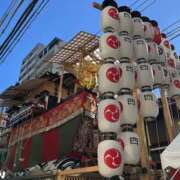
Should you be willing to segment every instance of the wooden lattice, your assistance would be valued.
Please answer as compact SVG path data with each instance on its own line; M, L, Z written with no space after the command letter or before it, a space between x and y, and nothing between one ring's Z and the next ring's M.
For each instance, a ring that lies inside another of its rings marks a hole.
M99 45L99 41L97 36L86 32L81 31L71 40L58 52L50 59L48 60L52 62L57 62L61 64L67 63L71 63L73 64L79 61L86 56L92 54L97 49ZM94 60L98 60L98 57L97 59Z

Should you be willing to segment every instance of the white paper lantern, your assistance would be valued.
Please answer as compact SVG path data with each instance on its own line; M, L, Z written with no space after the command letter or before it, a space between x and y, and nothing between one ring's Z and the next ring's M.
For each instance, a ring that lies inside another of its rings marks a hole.
M120 131L121 117L121 108L119 102L117 100L110 98L106 98L108 99L101 100L98 105L97 115L98 123L99 130L102 132L118 132Z
M155 120L158 115L159 111L159 109L156 96L150 91L145 91L140 93L139 100L140 114L142 118L148 121L152 121Z
M126 35L120 35L119 37L119 41L121 45L120 44L119 54L119 58L117 58L121 61L120 62L126 61L130 61L132 59L133 55L133 41L131 37Z
M170 44L165 34L163 32L161 35L161 44L160 45L164 47L165 52L166 56L166 58L169 58L171 53L171 49Z
M167 88L168 86L169 88L170 82L170 74L167 68L166 67L162 67L163 71L164 80L163 78L162 83L163 87Z
M179 60L177 55L175 49L174 45L169 46L171 47L170 56L171 57L167 58L166 65L169 71L169 72L174 73L175 73L176 69L176 65Z
M118 98L119 104L120 102L122 112L121 115L121 126L126 125L134 125L136 124L137 116L137 107L136 100L132 95L125 93L121 95Z
M137 39L138 38L143 38L144 36L144 26L143 22L141 18L141 13L137 11L133 11L131 14L132 18L133 29L132 33L133 37Z
M150 64L146 63L140 63L142 64L138 64L137 67L137 84L139 88L145 88L147 87L150 88L148 87L152 88L154 83L154 80L152 68Z
M147 44L145 40L141 38L137 39L135 39L133 44L134 48L134 57L136 62L138 63L148 61L148 56L149 58L148 52L148 48Z
M130 8L126 6L121 6L118 8L119 12L120 24L119 31L120 35L122 33L127 35L131 35L132 33L132 21L130 12Z
M160 29L158 25L157 21L153 20L149 21L151 22L153 28L154 34L153 42L155 42L158 46L161 42L161 34Z
M175 98L173 97L179 97L180 95L180 78L179 74L176 74L175 76L171 78L170 87L169 88L169 92L171 96L171 97Z
M121 45L119 40L119 36L115 33L107 32L109 33L105 33L101 36L100 41L100 55L102 58L106 60L107 59L117 59L119 56L120 45Z
M125 62L124 63L120 63L119 65L119 69L121 73L121 76L119 86L120 84L119 89L122 90L126 90L128 91L133 90L135 82L135 76L133 64L132 64Z
M153 73L154 77L154 88L156 88L160 87L165 80L165 78L162 66L159 64L152 64Z
M120 84L118 83L120 83L121 75L122 75L120 70L119 69L118 65L116 65L112 63L105 63L107 64L103 64L100 68L98 72L98 80L99 92L102 94L107 92L118 93Z
M127 130L129 131L124 131L119 134L117 138L117 139L121 138L124 143L124 164L133 165L137 165L140 161L140 144L139 137L136 133L131 131L132 130Z
M176 69L176 61L174 57L170 56L170 58L167 58L166 62L166 66L169 72L171 73L175 73Z
M102 31L105 32L114 32L119 30L119 22L120 24L119 17L119 13L117 8L112 6L108 6L104 8L101 12L101 21Z
M152 41L154 37L154 32L152 24L151 25L150 21L148 17L143 16L142 19L144 23L144 38L148 41Z
M162 64L164 67L166 60L166 54L163 46L161 45L158 46L159 56L159 61L158 62Z
M159 56L158 45L154 42L148 42L148 46L149 58L148 58L150 63L158 63L160 57Z
M110 177L118 175L122 175L123 171L124 161L123 152L122 148L118 142L114 140L105 140L101 142L100 142L98 146L98 154L97 152L98 160L98 169L100 174L105 177Z

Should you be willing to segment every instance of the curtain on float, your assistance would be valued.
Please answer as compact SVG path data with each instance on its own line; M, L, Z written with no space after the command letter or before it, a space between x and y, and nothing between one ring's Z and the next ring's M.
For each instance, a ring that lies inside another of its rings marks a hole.
M53 129L49 131L42 134L42 161L44 162L56 159L59 157L59 141L60 143L58 132L58 128L54 128L56 129Z
M14 160L15 162L16 150L16 144L12 146L11 145L8 155L7 159L8 157L7 164L8 169L12 171L13 170Z
M22 156L22 160L20 164L21 168L23 168L23 169L28 167L28 163L30 158L30 154L32 149L32 138L27 138L29 139L25 139L22 144L23 148L21 158Z
M31 151L29 156L29 160L28 167L29 167L33 166L42 162L42 134L39 134L32 137L32 144L31 148L32 146Z
M16 155L14 163L15 165L13 169L14 171L18 171L20 168L20 162L22 151L22 141L19 141L16 145Z
M60 147L59 156L61 158L65 156L71 152L72 150L73 140L74 142L75 137L80 126L81 118L82 120L82 115L80 115L78 116L64 124L65 125L60 126L59 131L59 137L60 145L59 143Z

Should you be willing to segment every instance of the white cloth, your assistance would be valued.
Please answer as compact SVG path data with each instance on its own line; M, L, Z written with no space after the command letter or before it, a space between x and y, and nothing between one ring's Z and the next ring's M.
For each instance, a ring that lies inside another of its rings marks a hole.
M161 154L161 161L163 171L166 167L168 167L169 166L175 168L175 169L180 168L180 132L176 137L167 147Z

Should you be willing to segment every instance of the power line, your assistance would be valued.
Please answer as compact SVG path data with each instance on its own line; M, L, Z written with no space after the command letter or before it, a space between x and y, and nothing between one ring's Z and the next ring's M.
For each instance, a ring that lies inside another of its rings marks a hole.
M144 11L153 5L156 1L157 0L153 0L150 4L146 6L141 10L139 11L143 12Z
M140 1L142 0L137 0L131 4L130 3L130 7L134 6L136 4Z
M180 33L170 39L170 41L171 41L179 37L180 35Z
M4 52L2 56L1 55L0 59L3 59L0 62L0 64L2 64L13 50L20 41L33 22L34 22L37 17L46 6L49 2L51 0L47 0L43 5L43 2L41 2L41 3L37 9L36 9L28 20L20 31L16 36L14 40L15 43L10 45L6 51L7 52Z
M12 0L10 4L5 12L0 20L0 28L6 20L6 19L11 11L12 7L15 5L17 0Z
M18 21L15 25L15 26L10 33L3 43L0 47L0 54L1 56L9 44L11 42L13 38L22 26L32 11L37 3L38 3L38 0L33 0L28 6L25 10L22 15Z
M151 0L145 0L135 8L133 9L138 9L139 8L145 4L149 1Z
M180 28L177 29L167 36L170 37L178 33L179 31L180 33Z
M21 6L23 4L24 0L21 0L15 9L12 13L12 14L5 27L4 27L0 33L0 36L2 36L8 27L14 17L18 10Z
M180 19L177 20L169 25L163 29L162 28L162 32L166 31L167 30L173 26L179 23L180 21Z
M168 36L174 32L178 29L180 29L180 26L178 26L165 34Z

